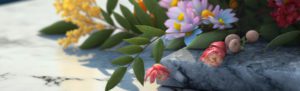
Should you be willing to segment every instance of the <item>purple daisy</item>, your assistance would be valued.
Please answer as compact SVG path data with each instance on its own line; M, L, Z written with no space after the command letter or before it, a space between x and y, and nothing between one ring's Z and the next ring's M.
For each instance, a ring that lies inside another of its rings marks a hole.
M192 6L192 2L188 1L180 1L177 7L173 7L168 10L167 14L169 18L165 23L165 24L168 28L166 31L166 38L169 39L173 39L177 38L186 37L193 35L194 31L195 30L197 29L201 22L200 21L201 18L195 14L194 10ZM198 33L200 32L196 32L194 33ZM189 43L187 42L186 42L187 44ZM187 38L190 39L192 38Z
M177 3L181 0L160 0L159 3L160 6L167 9L171 7L175 7L179 4Z

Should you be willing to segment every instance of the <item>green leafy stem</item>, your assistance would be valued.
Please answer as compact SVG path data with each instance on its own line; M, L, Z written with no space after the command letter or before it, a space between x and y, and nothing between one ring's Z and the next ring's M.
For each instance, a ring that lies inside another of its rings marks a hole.
M134 71L134 73L138 81L143 85L144 83L145 70L144 65L143 59L140 56L144 51L147 48L152 44L155 43L152 49L152 56L156 63L160 63L160 61L163 55L164 49L164 44L161 38L165 33L163 30L149 26L143 25L139 25L136 27L144 33L141 36L135 37L128 39L123 40L129 43L133 45L131 45L125 46L121 48L117 49L117 51L127 55L123 56L117 58L112 61L112 64L117 65L119 65L119 68L114 72L106 85L106 86L105 90L109 90L116 86L122 79L124 75L126 72L128 68L132 67ZM133 55L135 56L130 56Z

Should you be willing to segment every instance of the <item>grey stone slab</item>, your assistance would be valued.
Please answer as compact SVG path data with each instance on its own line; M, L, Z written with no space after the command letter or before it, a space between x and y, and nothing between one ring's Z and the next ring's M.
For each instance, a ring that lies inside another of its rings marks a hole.
M266 44L267 43L258 43L254 44L250 44L246 45L245 50L237 54L228 54L225 59L223 63L220 67L216 68L209 67L198 60L203 51L199 50L192 50L182 49L162 59L162 63L168 67L168 69L172 71L170 78L171 80L176 79L178 83L160 83L161 85L166 86L177 84L184 84L186 88L190 88L199 90L220 91L300 91L300 87L298 86L300 83L300 48L296 47L283 47L271 49L265 51L263 50ZM181 75L175 74L179 72ZM185 76L185 79L181 76Z

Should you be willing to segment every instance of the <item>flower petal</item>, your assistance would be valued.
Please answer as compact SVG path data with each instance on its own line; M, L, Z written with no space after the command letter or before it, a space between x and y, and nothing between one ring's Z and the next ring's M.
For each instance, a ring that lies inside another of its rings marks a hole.
M189 32L193 30L194 28L195 27L191 24L183 23L181 26L181 32Z
M169 19L164 23L165 25L165 26L170 28L173 27L173 26L176 21L177 20Z
M185 44L188 45L196 38L198 34L202 33L202 30L200 29L196 29L198 30L194 30L192 34L190 36L186 36L184 39Z
M150 83L154 83L155 80L157 76L157 71L153 71L150 77Z
M161 7L166 8L166 9L170 7L170 4L166 2L162 1L160 1L159 4Z

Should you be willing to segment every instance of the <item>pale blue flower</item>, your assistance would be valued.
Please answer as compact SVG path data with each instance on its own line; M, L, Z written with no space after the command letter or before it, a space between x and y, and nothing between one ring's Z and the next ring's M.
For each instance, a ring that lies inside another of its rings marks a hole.
M192 30L192 34L191 32L190 35L184 37L184 42L186 45L190 45L193 40L200 34L203 32L201 29L197 29L193 31Z
M232 23L234 23L238 21L238 18L235 17L235 13L232 13L232 9L227 9L223 10L220 10L219 13L217 13L215 17L211 17L209 20L214 24L213 28L215 29L219 29L232 28Z

